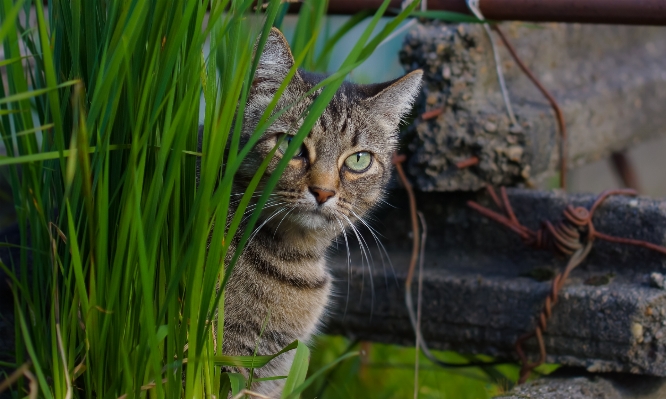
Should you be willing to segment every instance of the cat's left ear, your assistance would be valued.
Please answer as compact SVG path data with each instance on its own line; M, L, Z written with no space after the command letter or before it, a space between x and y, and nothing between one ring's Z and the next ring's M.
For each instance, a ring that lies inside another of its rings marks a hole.
M273 27L270 32L259 60L253 83L253 87L261 87L270 91L276 91L288 74L289 71L293 66L295 62L288 43L285 37L277 28Z
M415 100L419 92L421 86L423 70L416 70L394 81L388 82L382 85L381 91L364 100L374 113L379 113L382 119L387 122L392 130L396 129L404 116L410 111Z

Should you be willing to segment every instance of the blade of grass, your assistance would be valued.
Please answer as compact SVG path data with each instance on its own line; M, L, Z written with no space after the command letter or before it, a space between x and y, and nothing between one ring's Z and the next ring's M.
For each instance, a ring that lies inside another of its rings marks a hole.
M42 161L58 159L61 157L68 157L77 150L63 150L62 153L54 152L50 152L38 153L29 155L17 156L14 157L0 156L0 166L23 164ZM129 145L112 145L108 147L109 151L129 149ZM89 153L93 153L98 149L95 147L90 147L88 151Z
M311 385L315 381L322 376L325 372L334 367L343 361L353 357L359 356L359 352L348 352L322 367L318 369L315 373L311 374L308 378L299 385L293 388L291 392L286 398L291 399L296 397Z
M305 344L298 342L295 355L281 396L284 399L290 397L297 398L301 396L295 392L296 388L303 384L306 378L309 362L310 350Z
M0 98L0 104L5 104L9 103L18 102L48 93L53 91L59 89L71 86L79 82L75 80L63 83L50 88L41 89L19 93L13 95Z
M371 10L364 10L354 15L345 22L326 42L314 66L314 70L324 71L328 63L328 59L330 56L334 47L342 38L363 21L373 14Z
M276 353L272 355L235 356L217 355L213 358L216 365L246 368L259 368L265 366L272 360L282 354L297 348L303 344L298 341L294 341Z
M11 9L9 9L3 17L4 22L0 26L0 43L2 43L11 31L15 30L15 23L17 19L19 13L25 2L25 0L17 0Z

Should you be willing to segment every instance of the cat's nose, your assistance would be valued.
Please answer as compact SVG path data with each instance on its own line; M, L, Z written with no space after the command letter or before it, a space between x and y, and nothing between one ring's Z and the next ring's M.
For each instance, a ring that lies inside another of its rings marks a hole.
M321 204L325 203L327 200L335 195L335 191L331 190L324 189L317 187L309 187L309 191L313 194L318 203Z

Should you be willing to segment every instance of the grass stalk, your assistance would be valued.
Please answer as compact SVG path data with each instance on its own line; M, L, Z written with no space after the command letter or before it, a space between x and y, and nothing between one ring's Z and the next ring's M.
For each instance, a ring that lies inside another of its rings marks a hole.
M40 398L122 398L204 398L224 391L221 366L231 364L258 367L276 356L225 357L214 344L223 341L224 287L290 154L268 179L248 223L241 222L269 162L261 165L233 216L229 214L233 177L251 148L280 113L276 96L247 144L241 145L242 116L259 55L272 25L285 14L285 6L276 0L255 9L251 0L172 1L168 4L155 0L108 1L50 0L47 6L37 0L0 0L0 41L5 55L0 65L6 77L0 85L0 134L8 155L0 157L0 166L9 177L20 229L20 259L6 267L10 275L16 318L16 355L11 364L33 364L14 388L20 392L38 389ZM416 3L397 16L391 26L372 34L389 3L385 1L339 70L320 84L321 94L306 111L293 148L304 139L349 71L367 59L374 49L413 9ZM297 67L322 68L334 44L350 29L370 15L355 18L329 39L322 53L315 54L328 2L309 0L302 6L293 47L297 62L289 76L293 78ZM295 397L306 388L309 350L298 341L282 350L296 350L296 361L287 380L286 396ZM204 141L201 152L197 147L200 100L203 96ZM224 265L230 239L240 234L242 238L230 264ZM226 378L236 393L245 388L237 377ZM199 182L194 181L197 156L202 164ZM213 337L212 323L218 323L217 336Z

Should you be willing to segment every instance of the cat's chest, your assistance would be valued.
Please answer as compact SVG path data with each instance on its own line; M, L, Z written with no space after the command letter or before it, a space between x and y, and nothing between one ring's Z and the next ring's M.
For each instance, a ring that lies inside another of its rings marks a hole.
M227 303L234 310L242 313L251 312L257 315L270 313L270 319L291 328L303 331L308 330L310 325L316 324L327 304L331 288L331 278L326 270L324 256L319 254L277 251L273 248L261 245L255 242L245 248L231 276L227 290Z

